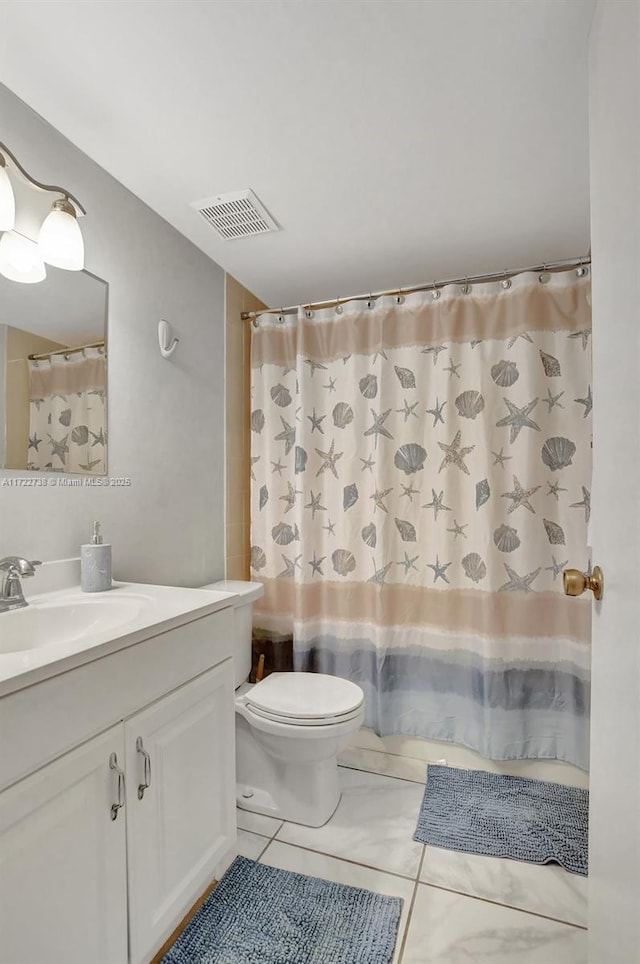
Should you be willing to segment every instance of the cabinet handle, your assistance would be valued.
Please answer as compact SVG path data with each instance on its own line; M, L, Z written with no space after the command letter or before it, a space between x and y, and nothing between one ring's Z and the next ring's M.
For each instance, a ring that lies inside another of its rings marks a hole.
M117 773L117 802L112 804L110 808L110 812L111 820L116 820L119 809L125 805L125 774L119 767L117 761L117 756L115 752L110 754L109 762L109 768Z
M142 755L144 763L143 778L143 782L138 785L138 799L142 800L146 789L150 787L151 783L151 759L149 753L144 749L142 737L138 737L136 741L136 751Z

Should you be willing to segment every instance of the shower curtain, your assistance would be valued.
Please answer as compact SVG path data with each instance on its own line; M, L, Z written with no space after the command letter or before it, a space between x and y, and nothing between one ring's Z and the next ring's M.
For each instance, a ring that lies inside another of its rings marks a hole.
M45 359L29 360L29 412L28 469L100 475L106 473L106 369L104 348L93 348L67 355L55 353Z
M508 284L493 283L373 299L291 316L261 315L252 336L252 578L263 581L266 595L255 605L255 632L275 640L293 637L295 668L336 674L360 683L366 695L366 724L382 735L401 734L459 743L493 759L548 758L588 767L590 599L563 595L562 570L568 565L587 569L591 474L590 281L572 271L550 275L522 274Z

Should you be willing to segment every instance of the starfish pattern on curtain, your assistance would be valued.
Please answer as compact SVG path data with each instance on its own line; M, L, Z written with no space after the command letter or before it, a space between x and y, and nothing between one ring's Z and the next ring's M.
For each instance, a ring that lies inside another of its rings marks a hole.
M104 351L100 349L87 349L67 356L56 354L47 359L29 361L30 402L29 407L28 469L97 475L106 474L107 443L106 426L106 368Z
M357 681L366 692L367 723L379 733L415 735L465 744L490 758L557 758L587 767L588 738L590 606L587 601L563 596L561 571L568 564L587 567L591 464L591 382L589 282L565 271L543 286L535 275L520 275L508 292L495 285L475 286L470 295L448 287L436 302L427 292L407 296L400 305L392 298L346 304L339 316L329 309L284 320L263 314L253 334L252 467L252 575L265 583L265 596L255 607L255 627L275 639L293 636L296 668L334 673Z

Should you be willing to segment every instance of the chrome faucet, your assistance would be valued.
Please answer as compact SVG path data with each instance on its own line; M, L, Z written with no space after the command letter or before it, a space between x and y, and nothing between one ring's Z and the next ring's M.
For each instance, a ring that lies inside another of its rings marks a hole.
M27 602L24 597L20 579L35 575L35 567L41 565L40 561L35 560L31 561L17 556L7 556L0 560L0 570L2 574L2 582L0 588L0 613L28 606Z

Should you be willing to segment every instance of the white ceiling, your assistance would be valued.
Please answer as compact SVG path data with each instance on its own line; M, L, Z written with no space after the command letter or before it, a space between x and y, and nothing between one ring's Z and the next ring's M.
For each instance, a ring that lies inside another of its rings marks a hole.
M217 0L82 0L2 0L2 80L27 103L272 307L583 255L589 247L587 95L587 40L594 0ZM189 205L191 201L247 186L253 189L283 229L277 233L223 242Z

